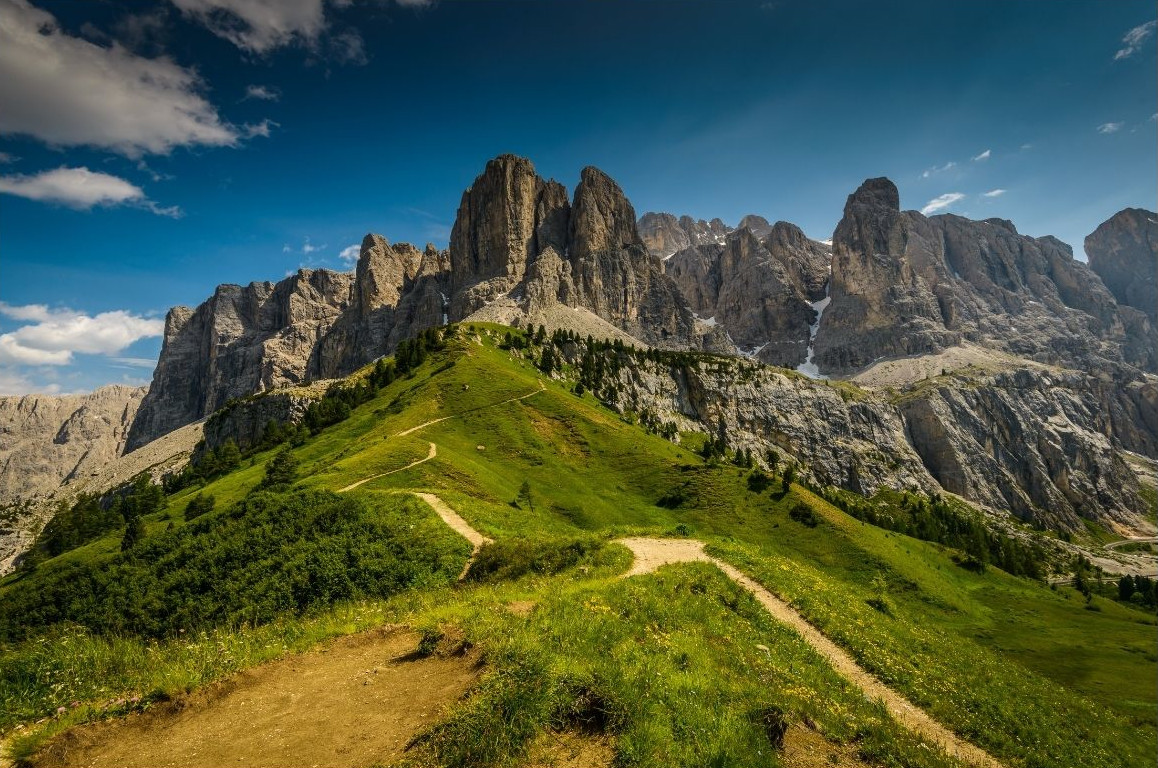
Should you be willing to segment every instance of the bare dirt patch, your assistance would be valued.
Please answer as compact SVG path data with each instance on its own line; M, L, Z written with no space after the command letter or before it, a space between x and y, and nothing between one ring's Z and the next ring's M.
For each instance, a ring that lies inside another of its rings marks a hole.
M611 739L605 735L583 733L570 730L544 733L535 741L530 750L526 768L611 768L615 754Z
M218 768L222 766L314 766L359 768L400 759L409 741L424 727L438 718L446 706L460 698L479 673L477 660L468 656L418 658L414 653L421 637L412 631L383 629L342 638L318 650L272 662L138 715L75 728L54 739L33 759L33 766L117 766L121 768Z
M826 739L823 735L804 724L797 723L788 729L784 737L784 744L781 752L782 764L788 768L830 768L834 766L845 766L851 768L868 768L869 764L860 759L854 746L834 744Z

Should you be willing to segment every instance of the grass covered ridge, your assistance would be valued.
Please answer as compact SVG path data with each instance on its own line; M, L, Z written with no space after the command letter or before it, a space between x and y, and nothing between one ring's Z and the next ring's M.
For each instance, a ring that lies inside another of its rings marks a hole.
M863 663L960 733L988 748L1010 765L1148 765L1157 745L1153 615L1095 598L1093 612L1067 587L1057 591L992 567L976 573L953 562L960 552L867 525L796 485L750 482L752 469L705 462L691 447L664 440L537 369L529 349L499 349L506 327L469 328L337 422L291 448L299 478L290 494L254 493L275 453L257 453L228 474L174 494L146 518L143 543L122 555L118 531L48 560L29 573L0 582L0 628L9 603L41 619L0 639L0 730L66 710L49 731L100 713L107 702L171 694L326 637L386 622L403 622L435 633L456 626L484 653L488 670L473 693L427 735L423 760L462 765L469 748L479 764L517 764L533 736L554 727L596 728L611 735L621 765L774 765L776 722L805 722L880 764L933 766L953 763L915 742L714 568L696 563L621 582L629 556L610 539L633 534L696 536L794 605ZM167 603L58 600L75 574L135 573L137 583L191 589L201 568L214 569L226 584L190 592L206 605L171 619ZM409 492L434 492L496 543L482 550L464 587L449 588L470 549ZM197 493L217 499L212 511L187 523L184 510ZM503 608L512 603L535 605L528 615ZM333 491L387 473L343 495ZM433 441L437 456L395 473L426 456ZM657 504L678 490L679 503Z

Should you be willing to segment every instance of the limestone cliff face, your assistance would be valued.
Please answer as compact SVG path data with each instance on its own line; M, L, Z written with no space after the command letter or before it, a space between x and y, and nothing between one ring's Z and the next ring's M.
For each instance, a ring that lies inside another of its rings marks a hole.
M699 347L693 319L674 284L664 274L661 262L647 252L638 233L633 208L617 184L597 168L585 167L571 202L561 184L539 178L529 160L505 155L491 162L464 194L452 233L449 254L452 277L449 319L462 320L496 301L512 303L525 321L554 305L586 309L646 343L667 346Z
M815 342L815 357L822 371L840 373L856 370L881 357L933 353L966 339L1037 361L1087 368L1123 363L1151 371L1158 370L1152 324L1135 312L1122 310L1095 272L1073 258L1070 247L1052 237L1034 238L1019 235L1010 222L997 219L973 221L952 215L926 217L914 211L901 211L896 186L886 179L870 179L850 196L833 239L832 298Z
M723 244L724 238L734 230L717 217L708 222L703 220L694 220L688 216L677 217L669 213L657 213L647 212L638 220L637 227L641 240L651 254L665 260L680 251L693 247L710 244ZM754 226L760 227L759 221L767 222L757 217L745 217Z
M96 471L119 456L125 444L130 425L146 392L146 388L110 385L85 395L50 396L52 395L0 396L0 505L51 493L68 480L84 477Z
M882 488L949 491L1043 527L1080 531L1083 518L1126 531L1143 529L1147 507L1139 492L1138 478L1122 459L1119 448L1138 449L1158 438L1158 384L1152 376L1134 382L1136 391L1098 376L1060 369L1028 367L985 376L955 375L898 394L835 386L742 361L702 362L674 367L629 359L619 372L622 405L636 409L646 407L661 418L724 437L733 448L749 448L759 457L770 447L797 461L812 480L869 495Z
M1137 309L1148 316L1152 325L1158 324L1158 214L1143 209L1129 208L1119 212L1102 224L1086 238L1084 243L1090 267L1100 277L1119 304Z
M1118 388L1092 375L1060 369L1052 371L1025 368L967 381L946 380L902 399L901 408L912 444L933 476L947 490L1049 528L1080 530L1082 518L1128 530L1136 527L1147 511L1135 474L1123 460L1118 448L1151 449L1157 435L1154 406L1158 393L1156 381L1138 381L1136 387Z
M722 326L740 349L769 364L793 368L805 360L811 325L817 320L817 312L809 305L825 296L830 256L827 247L806 237L799 228L785 221L770 225L760 217L747 216L740 227L730 234L723 245L701 245L678 252L665 263L666 270L696 313Z
M572 202L561 184L541 179L527 159L504 155L491 161L463 196L447 251L394 244L373 233L364 239L355 273L304 270L276 284L225 285L195 310L176 306L167 317L164 344L151 387L129 434L128 451L174 429L213 413L231 399L315 380L342 377L392 350L406 338L427 327L462 320L497 300L512 305L513 320L529 320L558 305L586 310L647 344L696 349L705 343L686 304L659 261L648 253L636 231L634 210L616 183L595 168L584 169Z
M195 310L176 306L167 315L162 350L149 391L130 430L126 451L131 451L157 437L214 412L229 399L305 381L317 372L310 367L317 347L351 302L353 275L322 270L302 270L276 284L265 282L246 286L224 285Z

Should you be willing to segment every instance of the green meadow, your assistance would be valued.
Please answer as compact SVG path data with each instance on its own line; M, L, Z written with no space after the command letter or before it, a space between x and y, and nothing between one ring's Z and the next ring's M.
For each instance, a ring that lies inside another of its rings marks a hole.
M748 483L753 470L701 457L699 434L672 443L574 388L574 370L552 379L533 365L534 350L502 349L505 327L463 327L419 366L385 386L348 416L292 447L299 479L289 492L258 491L275 449L248 456L233 472L174 494L145 519L145 538L124 553L119 530L0 581L0 727L18 759L72 724L140 708L333 636L391 623L413 625L432 639L455 637L480 649L486 668L473 692L424 733L412 760L423 765L520 765L531 742L545 730L593 728L613 739L617 766L776 766L778 732L802 722L834 743L852 745L868 763L890 766L958 765L897 724L712 565L686 564L623 580L631 555L613 540L626 535L692 536L783 598L868 669L951 729L1012 766L1151 766L1158 747L1156 620L1150 612L987 568L962 568L960 552L859 522L799 485ZM412 491L433 492L497 544L483 552L462 584L455 583L470 550ZM213 510L187 522L184 510L198 493L215 497ZM526 616L503 608L513 602L535 604ZM337 491L372 476L379 476L341 495Z

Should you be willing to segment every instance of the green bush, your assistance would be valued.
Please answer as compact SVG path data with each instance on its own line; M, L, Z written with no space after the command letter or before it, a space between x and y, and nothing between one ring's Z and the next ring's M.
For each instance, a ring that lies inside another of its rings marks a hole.
M814 511L806 505L798 502L793 505L789 512L789 517L793 520L813 529L817 526L819 521Z
M358 499L319 490L304 490L288 494L256 493L219 514L203 516L181 528L151 536L112 558L87 562L68 561L31 574L7 587L0 598L0 641L20 639L65 622L79 624L96 632L161 637L185 630L271 621L283 612L297 612L345 600L386 597L411 586L450 580L461 567L466 544L454 537L429 540L429 533L414 530L415 502L408 500L402 506L411 512L371 512Z
M467 575L469 581L492 581L513 580L530 573L541 575L553 575L584 562L591 562L604 546L601 540L590 538L574 539L508 539L486 545L480 550Z
M215 505L215 497L211 495L206 496L199 492L189 501L184 512L184 517L186 521L191 521L199 517L212 511Z

